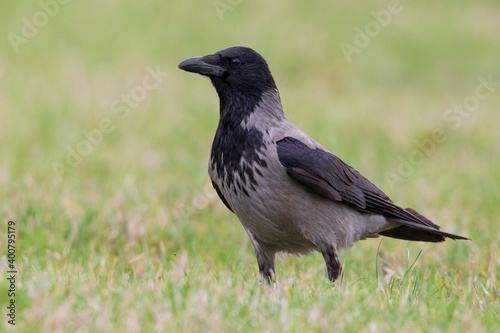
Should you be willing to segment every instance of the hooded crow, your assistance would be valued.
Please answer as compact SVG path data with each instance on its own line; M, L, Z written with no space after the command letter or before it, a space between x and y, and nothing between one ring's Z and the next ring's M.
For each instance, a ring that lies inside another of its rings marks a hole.
M220 99L220 118L211 150L209 173L214 188L225 206L239 218L253 245L261 276L268 281L274 280L275 253L282 252L299 255L316 251L321 252L325 260L329 279L333 282L343 273L338 252L367 237L386 236L410 241L441 242L446 238L463 239L468 238L441 231L439 226L410 208L403 209L392 202L388 196L358 172L297 128L285 117L277 87L266 62L260 54L247 47L232 47L210 55L186 59L178 65L180 69L209 77Z

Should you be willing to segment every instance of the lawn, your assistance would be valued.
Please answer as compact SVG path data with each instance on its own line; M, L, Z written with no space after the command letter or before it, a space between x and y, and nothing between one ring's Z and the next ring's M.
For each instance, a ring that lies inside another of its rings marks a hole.
M1 332L500 332L500 111L500 3L496 1L368 1L361 3L339 2L267 1L85 1L42 0L4 3L0 12L0 215L0 296ZM284 256L276 261L277 281L273 287L261 286L252 246L238 219L224 207L211 187L207 172L209 151L218 121L218 98L208 79L175 69L180 60L237 45L252 47L267 59L278 86L287 116L299 127L374 182L398 204L418 210L448 231L469 237L472 241L449 241L440 244L412 243L386 238L362 241L340 254L344 269L343 282L332 289L321 254L304 257ZM15 261L9 262L8 235L15 235ZM9 323L10 303L14 299L15 327Z

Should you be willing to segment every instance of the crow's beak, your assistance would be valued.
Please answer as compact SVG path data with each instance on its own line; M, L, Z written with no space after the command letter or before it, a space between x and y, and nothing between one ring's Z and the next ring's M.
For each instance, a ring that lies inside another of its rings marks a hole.
M215 62L212 56L201 56L197 57L189 58L181 62L177 67L178 68L190 72L197 73L202 75L213 76L222 76L227 70L219 66L214 63Z

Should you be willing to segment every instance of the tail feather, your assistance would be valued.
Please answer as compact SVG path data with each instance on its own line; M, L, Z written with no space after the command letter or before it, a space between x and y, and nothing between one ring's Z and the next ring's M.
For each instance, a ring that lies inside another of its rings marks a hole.
M401 224L394 228L380 232L379 235L400 239L413 241L434 242L443 242L447 238L455 240L469 240L469 238L449 233L439 230L441 228L422 215L410 208L405 209L410 213L429 224L429 226L414 222L400 219L391 219L389 220Z
M393 238L412 241L435 242L441 242L445 241L445 236L427 231L416 229L406 226L402 225L393 229L387 230L379 233L379 235L385 236Z
M440 229L440 227L436 224L431 221L427 218L419 213L413 209L408 207L405 210L419 219L423 221L430 226L436 229Z

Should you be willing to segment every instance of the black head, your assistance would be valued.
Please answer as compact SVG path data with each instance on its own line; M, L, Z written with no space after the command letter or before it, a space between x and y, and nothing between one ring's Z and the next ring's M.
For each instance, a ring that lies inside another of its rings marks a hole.
M260 54L249 48L245 47L232 47L210 55L186 59L178 65L178 68L186 71L208 76L211 80L221 98L227 97L227 94L237 93L249 96L261 97L262 93L269 89L276 88L276 86L268 66L266 62Z

